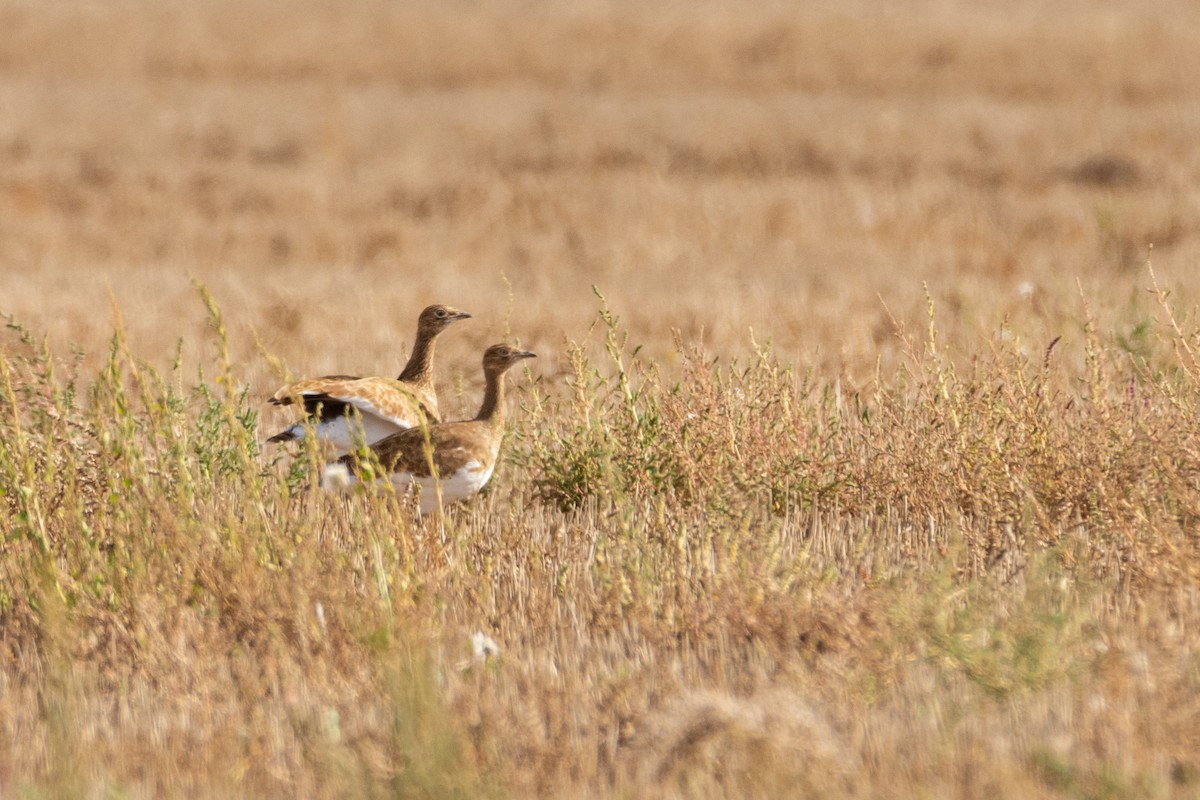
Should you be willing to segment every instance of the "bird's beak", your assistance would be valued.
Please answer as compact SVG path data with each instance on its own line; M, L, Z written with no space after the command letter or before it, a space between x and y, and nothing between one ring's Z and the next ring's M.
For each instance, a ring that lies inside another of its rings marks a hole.
M468 319L472 317L470 313L463 311L455 311L451 316L451 320L459 320Z
M516 354L517 358L523 359L528 358L536 358L536 354L531 351L522 351Z

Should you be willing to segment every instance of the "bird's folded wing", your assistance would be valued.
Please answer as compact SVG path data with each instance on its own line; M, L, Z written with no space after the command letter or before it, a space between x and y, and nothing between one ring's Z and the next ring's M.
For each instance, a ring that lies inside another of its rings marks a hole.
M315 413L321 408L321 419L344 414L347 406L356 408L360 414L368 414L407 429L419 424L423 415L428 417L428 410L411 390L398 381L382 378L364 378L344 380L337 378L318 378L302 381L280 389L272 399L276 405L286 405L300 399L309 415Z
M454 472L480 457L469 438L461 435L456 424L442 425L429 431L431 437L427 440L425 431L417 427L391 435L371 446L381 465L392 472L403 472L422 477L429 477L431 460L439 475L445 476Z

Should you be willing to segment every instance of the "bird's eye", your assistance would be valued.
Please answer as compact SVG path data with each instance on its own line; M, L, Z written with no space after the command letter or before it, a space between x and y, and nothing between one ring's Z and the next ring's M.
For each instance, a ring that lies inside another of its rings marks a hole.
M436 316L440 318L444 318L447 314L446 310L440 309L436 312Z

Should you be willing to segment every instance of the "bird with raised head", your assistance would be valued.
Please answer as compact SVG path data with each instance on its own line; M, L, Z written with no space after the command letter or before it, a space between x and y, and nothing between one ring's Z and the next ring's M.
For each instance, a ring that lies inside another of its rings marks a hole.
M505 373L520 360L536 357L534 353L505 344L496 344L486 349L482 361L485 380L484 398L478 413L472 420L431 424L425 427L415 427L389 436L369 446L398 491L408 491L415 485L420 488L419 504L421 513L426 515L438 507L440 493L442 503L466 499L478 492L489 480L495 467L504 433L505 407ZM342 458L337 466L357 472L360 467L358 456L351 454Z
M331 446L338 456L353 451L359 433L366 444L371 444L397 432L428 422L440 421L433 371L433 361L437 336L456 321L471 318L469 313L443 305L430 305L419 315L416 339L408 362L397 379L335 375L302 380L280 388L269 401L273 405L287 406L298 402L303 405L306 418L269 438L267 442L282 442L303 439L311 429L318 440Z

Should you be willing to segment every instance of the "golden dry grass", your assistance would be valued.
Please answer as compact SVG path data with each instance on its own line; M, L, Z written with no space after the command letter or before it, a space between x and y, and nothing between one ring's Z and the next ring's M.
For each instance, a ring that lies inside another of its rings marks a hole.
M130 2L52 4L9 0L0 3L0 304L19 324L0 343L0 797L418 796L1185 797L1200 795L1200 467L1197 297L1200 254L1200 10L1181 0L1106 3L638 3ZM387 496L324 497L307 486L317 462L260 446L285 416L262 406L287 373L397 373L421 306L449 302L476 315L445 335L440 352L444 412L473 413L481 348L511 334L541 356L518 389L505 463L483 498L421 523ZM495 638L500 656L475 658L470 634Z

